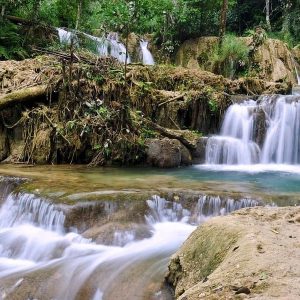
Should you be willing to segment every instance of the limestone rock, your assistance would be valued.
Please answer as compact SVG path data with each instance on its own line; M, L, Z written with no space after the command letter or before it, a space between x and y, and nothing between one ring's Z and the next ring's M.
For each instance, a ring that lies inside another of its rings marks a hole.
M259 78L268 81L280 82L285 81L293 83L296 83L296 79L293 59L293 55L297 58L300 52L297 48L291 52L285 43L279 40L272 39L268 39L258 47L254 53L252 60L252 64L257 65ZM177 65L193 69L198 68L206 68L203 62L207 61L208 57L218 42L218 37L201 37L191 40L185 41L180 47L176 55L175 61ZM251 37L242 37L240 38L246 45L250 46L252 39Z
M4 160L8 155L9 151L8 145L8 141L6 133L6 131L0 129L0 161Z
M167 168L178 167L178 166L191 163L191 156L187 148L181 144L178 140L165 138L163 139L152 139L148 140L147 145L147 161L150 165L163 168Z
M299 243L300 237L299 224L296 220L300 213L300 207L257 207L239 210L228 216L218 217L212 219L194 231L179 250L172 257L166 278L166 282L175 288L175 297L180 300L213 299L235 299L237 291L244 294L251 292L251 299L298 299L300 294L300 250Z
M193 163L204 163L205 161L205 151L208 138L206 137L201 137L196 143L196 148L192 155L193 155Z

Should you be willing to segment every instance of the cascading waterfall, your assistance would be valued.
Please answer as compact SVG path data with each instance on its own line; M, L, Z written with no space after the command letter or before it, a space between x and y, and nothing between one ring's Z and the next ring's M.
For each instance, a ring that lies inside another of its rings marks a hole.
M57 28L58 33L60 42L62 44L70 45L72 41L72 39L76 40L76 35L72 32L66 30L62 28Z
M206 164L226 164L230 165L237 164L254 164L258 163L267 164L300 164L300 141L299 137L300 129L300 96L263 96L256 102L251 100L238 104L231 105L226 112L220 136L209 137L206 148Z
M149 213L144 217L153 236L135 242L130 236L124 247L98 245L74 232L66 233L63 228L64 214L53 205L38 197L28 194L10 194L0 209L0 278L3 285L8 279L11 284L0 287L0 294L12 299L14 290L26 284L26 276L36 276L43 281L43 286L35 287L36 295L30 295L34 298L54 299L69 300L75 299L84 288L84 299L124 299L124 288L128 299L168 299L162 297L162 291L153 296L147 289L153 280L158 283L162 282L169 258L196 227L194 226L210 216L224 214L243 207L258 205L257 201L249 199L235 200L209 196L200 196L194 207L188 209L178 202L171 202L157 196L147 201Z
M128 64L131 63L130 55L127 52L127 59L126 56L126 48L124 44L119 41L118 33L112 33L105 37L97 37L87 34L83 32L79 32L84 36L95 44L95 52L100 56L111 56L119 60L120 62L125 63L126 60ZM142 53L142 60L143 64L148 65L155 65L154 59L151 53L148 48L148 41L144 40L140 40L140 46ZM76 35L74 32L68 31L62 28L57 28L58 33L61 44L71 45L72 39L78 44L78 40Z
M126 60L126 48L124 44L119 41L118 34L114 33L115 34L110 34L106 37L96 37L82 32L80 33L95 44L95 51L97 55L102 56L111 56L117 59L124 64ZM77 45L78 44L77 37L75 33L66 30L61 28L57 28L58 33L61 44L65 44L70 45L72 39L76 40ZM131 61L129 54L127 52L127 63L130 63Z
M299 66L300 68L299 64L298 64L293 56L291 56L291 59L294 65L295 72L297 81L297 84L300 85L300 81Z
M229 107L225 115L225 118L221 130L221 135L212 137L208 139L206 150L206 163L211 164L247 164L256 163L259 161L260 151L259 147L253 140L253 133L254 115L253 113L256 109L256 102L251 100L250 101L246 101L241 104L234 104Z
M155 65L154 59L151 53L148 48L148 41L144 40L141 40L140 43L140 45L142 53L142 60L144 65Z
M11 193L8 196L0 212L0 227L13 227L20 224L29 223L35 224L48 230L63 232L63 226L65 218L64 214L60 211L55 210L53 205L31 194L24 194L16 195Z
M125 63L126 59L126 48L124 44L120 42L117 34L109 34L107 38L108 41L110 45L110 55L118 59L120 62ZM130 63L131 61L129 54L127 52L127 63Z

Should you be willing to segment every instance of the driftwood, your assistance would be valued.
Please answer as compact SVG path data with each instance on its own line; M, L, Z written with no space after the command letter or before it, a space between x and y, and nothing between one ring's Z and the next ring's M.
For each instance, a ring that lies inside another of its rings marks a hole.
M183 98L184 98L185 94L180 94L182 95L179 95L173 98L163 102L158 105L158 108L166 104L173 102L177 100L179 100Z
M34 101L38 99L38 98L45 97L47 89L47 85L40 85L36 86L28 87L22 89L11 92L0 97L0 110L4 109L10 106L21 103L26 103Z
M147 119L145 119L145 122L148 126L157 131L162 135L169 138L178 140L186 147L190 150L192 151L196 149L196 145L186 139L182 134L178 133L175 132L169 129L163 127Z
M34 22L31 20L24 19L19 17L9 15L5 15L5 18L12 22L16 24L28 25L29 26L36 24L36 22Z

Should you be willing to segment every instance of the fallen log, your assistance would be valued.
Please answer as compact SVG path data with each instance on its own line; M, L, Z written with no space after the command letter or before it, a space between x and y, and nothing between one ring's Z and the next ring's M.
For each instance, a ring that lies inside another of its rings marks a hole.
M158 108L169 103L173 102L177 100L180 100L184 98L185 94L180 94L182 95L179 95L175 97L163 102L158 105Z
M196 149L196 145L188 140L181 134L175 132L169 129L163 127L159 125L148 119L143 120L145 121L145 122L148 126L157 131L162 135L169 138L178 140L186 147L191 151L193 151Z
M31 20L25 19L18 17L10 15L5 15L5 18L12 22L16 24L28 25L29 26L36 24L36 22L34 22Z
M8 107L15 105L15 104L32 102L37 100L42 97L46 96L47 89L47 85L39 85L37 86L28 87L18 90L14 91L10 93L0 96L0 110L2 110Z

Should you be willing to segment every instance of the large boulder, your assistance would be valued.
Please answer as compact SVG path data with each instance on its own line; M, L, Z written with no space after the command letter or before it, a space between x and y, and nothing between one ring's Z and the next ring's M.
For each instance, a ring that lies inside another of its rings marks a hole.
M174 288L176 299L185 300L207 299L244 299L250 293L252 299L299 299L300 293L300 207L273 208L265 207L243 209L225 217L216 217L197 228L174 256L173 254L165 281Z
M173 139L163 138L165 139L152 139L148 140L147 145L147 163L153 166L163 168L167 168L178 167L181 165L186 165L191 164L192 160L191 155L188 149L184 146L177 140Z

